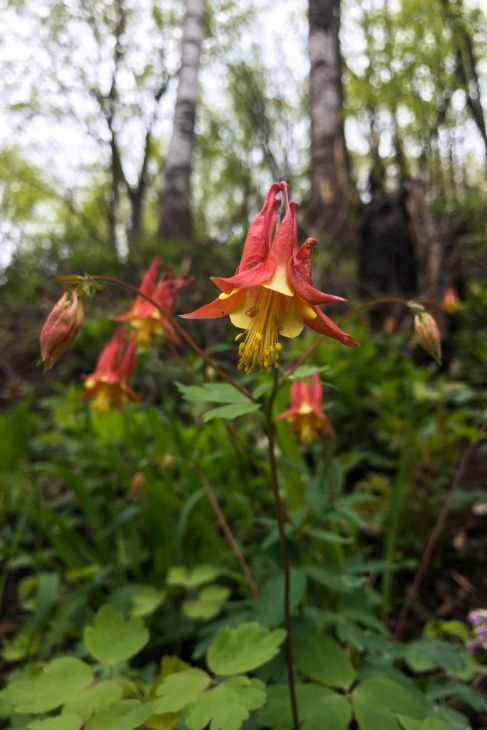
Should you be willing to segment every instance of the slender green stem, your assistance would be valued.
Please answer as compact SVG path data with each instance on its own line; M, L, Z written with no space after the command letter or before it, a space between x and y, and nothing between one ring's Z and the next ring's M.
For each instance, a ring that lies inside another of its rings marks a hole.
M285 513L283 503L280 495L277 464L275 450L275 426L272 413L275 399L279 386L277 369L274 373L274 386L266 405L265 416L265 428L268 439L268 454L270 470L270 478L275 507L275 511L279 537L281 558L284 581L284 625L287 634L285 644L289 693L294 730L299 730L300 725L298 712L293 663L290 608L290 567L287 543L285 532Z
M224 372L201 347L194 340L171 314L153 299L136 287L121 280L115 277L100 275L85 275L85 279L114 285L128 290L143 298L155 307L171 324L178 334L191 348L200 357L211 367L213 368L220 378L229 384L251 401L256 403L257 401L246 389L238 384L231 376ZM55 277L62 281L64 277Z
M386 304L399 304L406 307L409 306L409 301L398 297L387 297L361 303L337 319L341 323L375 306ZM286 373L288 377L294 373L308 358L312 354L314 353L321 344L327 337L325 334L315 340L315 341ZM415 298L414 301L420 304L432 304L434 300L422 298Z

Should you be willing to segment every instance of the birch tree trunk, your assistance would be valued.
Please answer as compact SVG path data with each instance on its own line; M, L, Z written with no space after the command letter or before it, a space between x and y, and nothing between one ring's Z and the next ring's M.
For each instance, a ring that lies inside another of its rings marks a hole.
M161 198L159 226L159 237L167 239L183 240L190 238L193 230L191 208L191 177L198 89L198 79L201 53L204 34L204 20L206 0L186 0L186 11L183 24L181 59L172 133L166 159L164 175L164 186Z
M338 234L344 220L344 198L348 183L348 164L344 139L342 113L342 100L341 61L339 41L340 13L340 0L308 0L310 74L309 79L309 103L311 123L311 160L310 175L311 189L308 213L309 226L316 231L325 226L331 236Z

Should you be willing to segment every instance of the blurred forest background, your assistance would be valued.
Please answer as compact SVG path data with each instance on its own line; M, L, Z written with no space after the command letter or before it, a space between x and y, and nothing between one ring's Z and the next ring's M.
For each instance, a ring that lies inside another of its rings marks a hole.
M11 303L8 312L19 327L18 308L36 300L40 321L50 273L141 270L156 250L169 263L200 276L231 270L249 218L257 211L262 194L273 179L286 179L301 208L301 232L320 238L315 267L347 295L397 293L438 294L453 282L462 290L472 270L480 271L484 234L487 134L481 93L486 94L486 18L479 3L456 0L372 0L362 3L289 1L276 6L269 2L120 0L116 2L3 2L0 56L2 72L0 184L1 188L1 292ZM9 381L29 365L12 365L22 338L4 319L2 371Z
M481 0L30 0L0 0L0 498L6 519L1 529L2 668L6 673L28 659L48 658L79 640L79 627L104 600L124 609L141 586L161 587L171 566L216 563L235 570L201 484L208 478L244 546L258 586L264 585L278 562L269 526L266 481L255 467L263 458L252 426L214 421L202 428L200 412L179 403L173 382L212 377L193 356L164 346L150 348L136 377L136 390L144 403L99 420L79 398L83 381L115 326L109 317L127 308L127 295L106 289L93 300L73 350L46 376L38 366L38 331L61 291L51 274L113 274L137 285L153 256L196 281L176 301L177 312L187 312L208 300L214 289L207 277L234 273L248 225L273 180L286 180L299 209L300 241L311 235L319 240L313 256L314 284L353 303L388 296L426 298L443 334L444 364L437 366L412 342L410 314L393 304L354 319L350 329L362 344L351 353L332 342L313 356L330 384L325 400L338 438L302 454L283 424L279 424L282 475L291 514L299 514L288 533L297 562L309 554L307 521L323 532L317 558L339 565L352 558L389 561L385 576L366 562L372 609L391 631L415 567L451 484L456 465L484 419L487 402L487 126L487 14ZM468 637L467 612L487 603L485 526L487 455L484 443L474 453L457 491L427 578L404 632L407 637L444 637L463 647ZM181 644L208 639L193 613L181 619L182 596L169 593L162 616L156 600L146 612L160 636L175 636ZM235 362L234 332L219 320L187 325L194 337L229 369ZM486 703L466 694L468 721L450 714L451 728L485 727L478 718ZM359 652L369 651L352 614L339 637ZM335 574L327 583L330 617L349 591ZM317 515L320 489L326 489L336 512ZM296 359L315 339L310 333L288 346ZM477 676L478 665L463 673L462 680ZM172 641L159 638L158 654Z

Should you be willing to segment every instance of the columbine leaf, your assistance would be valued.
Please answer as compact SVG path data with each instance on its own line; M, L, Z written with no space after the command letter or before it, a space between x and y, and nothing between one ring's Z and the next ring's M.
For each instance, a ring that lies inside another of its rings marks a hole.
M121 700L105 711L93 717L85 727L85 730L133 730L142 726L145 721L153 714L153 707L152 703L142 703L137 700Z
M260 592L260 596L254 603L254 616L257 622L266 627L272 628L283 625L284 619L284 579L282 575L278 574L270 577L264 584ZM292 569L290 577L290 611L292 615L301 602L304 596L306 588L306 575L298 569Z
M326 688L311 684L301 685L296 686L297 701L299 709L300 726L301 730L333 730L347 730L351 717L351 708L347 698ZM293 725L288 685L274 685L268 689L268 698L266 704L258 713L259 720L261 724L274 730L292 730Z
M265 703L265 685L258 680L244 677L234 677L225 681L218 686L204 693L190 705L184 713L184 720L189 730L202 730L209 725L211 730L239 730L244 722L248 719L250 711L260 708Z
M396 717L402 730L451 730L451 726L444 721L438 718L427 718L423 720L419 720L399 714Z
M122 693L122 689L121 685L114 681L108 680L96 684L83 689L66 702L63 708L63 714L78 714L85 723L92 715L108 709L111 705L121 699Z
M406 662L415 672L428 671L438 666L447 671L458 671L463 669L465 665L461 651L455 645L450 642L435 638L424 638L415 641L408 645L406 652Z
M168 676L157 689L157 695L159 699L155 700L153 708L155 713L160 714L178 712L195 699L209 686L211 679L207 673L197 668L189 668Z
M384 677L372 677L362 681L352 692L352 702L355 715L361 730L398 730L399 725L396 716L400 714L415 719L423 720L429 713L430 706L425 697L418 692L414 692L400 684Z
M89 653L100 662L113 665L124 661L135 655L145 646L149 639L149 633L140 619L136 618L125 620L122 614L109 605L103 605L95 616L94 625L85 628L83 637L85 645Z
M179 719L179 715L175 714L165 714L159 715L155 714L145 721L143 726L144 730L176 730L180 726Z
M276 655L280 645L286 637L286 633L283 629L271 630L265 628L254 622L240 624L237 628L222 628L218 633L215 639L208 649L207 658L208 667L216 674L226 676L248 672L266 663Z
M232 420L240 416L254 412L260 409L260 404L246 400L243 402L222 406L209 410L203 414L203 421L206 422L215 418L224 418L228 420Z
M131 611L131 616L141 618L153 614L162 604L166 595L164 590L159 590L152 586L144 586L135 592L132 597L133 607Z
M244 403L248 402L247 397L242 393L231 385L224 383L208 383L196 386L186 386L180 383L176 383L178 389L187 401L200 403L203 402L224 403L228 404L235 403Z
M220 574L220 570L214 566L208 565L199 565L192 569L188 569L182 566L175 566L170 568L166 581L168 585L182 586L188 588L193 588L212 581Z
M92 682L92 672L90 667L82 661L73 657L56 658L46 666L41 673L30 679L13 680L4 692L3 697L14 707L16 712L27 714L34 714L47 712L60 706L74 695Z
M217 616L221 609L223 604L227 599L231 592L228 588L217 586L209 586L202 589L197 598L185 600L182 607L185 615L190 618L195 619L208 620Z
M320 373L329 369L328 365L326 366L302 365L295 370L289 377L290 380L298 380L306 378L316 373Z
M33 721L27 725L27 730L79 730L82 725L82 720L80 716L73 714L63 714L57 717Z
M299 632L293 640L293 650L296 666L303 675L318 682L334 687L348 689L355 678L355 670L344 650L336 640L328 636L322 636L309 632Z
M332 568L310 565L303 568L310 579L334 591L342 593L350 593L362 586L364 582L363 578L351 575L347 575L342 571Z
M487 711L487 699L483 694L468 685L458 682L439 680L434 683L429 683L426 692L429 699L434 700L441 700L446 698L450 699L454 699L469 706L477 712L483 712Z

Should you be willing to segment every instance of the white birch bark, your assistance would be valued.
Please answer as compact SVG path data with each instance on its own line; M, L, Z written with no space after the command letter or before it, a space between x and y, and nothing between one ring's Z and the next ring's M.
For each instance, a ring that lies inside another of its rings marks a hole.
M172 133L166 158L164 174L164 186L161 198L159 233L161 238L181 240L190 238L192 234L191 193L191 177L197 103L199 69L204 33L204 20L206 0L186 0L186 10L184 18L180 67Z

